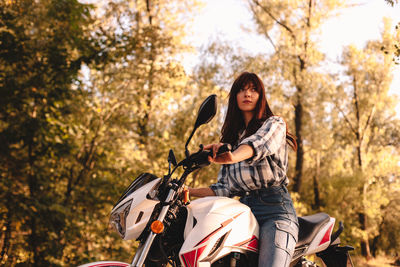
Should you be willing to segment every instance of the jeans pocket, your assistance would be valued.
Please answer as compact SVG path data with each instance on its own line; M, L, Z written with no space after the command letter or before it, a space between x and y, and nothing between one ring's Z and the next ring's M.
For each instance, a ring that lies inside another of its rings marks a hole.
M268 188L258 194L258 200L262 203L266 205L270 205L283 204L283 197L281 192L281 188L274 187Z
M284 250L291 256L292 256L296 245L298 233L298 228L296 224L294 222L282 220L279 220L275 222L276 229L275 240L275 246Z

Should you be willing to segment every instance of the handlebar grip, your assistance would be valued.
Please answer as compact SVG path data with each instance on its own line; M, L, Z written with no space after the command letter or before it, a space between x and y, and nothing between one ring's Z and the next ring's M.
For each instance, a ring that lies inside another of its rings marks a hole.
M218 148L217 155L224 153L229 152L233 149L232 148L230 144L226 144L222 145L219 149Z
M206 166L210 164L208 157L213 157L213 152L209 150L203 150L203 146L201 144L200 146L200 150L197 152L191 155L190 156L190 157L186 159L190 162L195 163L198 167L202 167ZM217 154L218 155L228 152L232 151L232 146L229 144L224 144L218 149Z

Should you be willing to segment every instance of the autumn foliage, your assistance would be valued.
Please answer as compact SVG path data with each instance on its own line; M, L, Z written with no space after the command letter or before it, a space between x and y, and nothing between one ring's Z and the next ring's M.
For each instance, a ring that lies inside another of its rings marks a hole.
M123 241L108 228L108 215L114 203L127 185L143 171L161 176L167 172L167 152L172 148L179 159L184 157L184 143L190 132L199 105L209 94L218 94L218 116L206 126L202 126L191 142L190 149L197 149L199 144L218 142L230 85L236 75L245 70L258 73L266 85L267 97L274 113L285 117L290 129L298 138L299 150L290 154L290 187L299 216L325 211L346 225L341 241L356 248L355 254L368 258L384 255L395 256L400 247L400 119L394 110L399 100L388 93L393 79L396 33L392 24L386 19L380 39L368 41L364 47L347 46L336 63L328 62L317 46L322 23L345 8L345 1L276 1L247 0L248 7L254 18L258 33L271 43L271 49L259 54L250 54L222 40L215 40L198 52L185 41L190 32L190 18L202 6L196 1L161 0L157 1L106 1L90 4L75 0L15 0L0 2L0 266L74 266L91 261L109 259L129 262L137 243ZM192 186L208 185L215 180L219 166L211 166L195 173L187 182ZM191 70L182 64L183 57L197 58Z

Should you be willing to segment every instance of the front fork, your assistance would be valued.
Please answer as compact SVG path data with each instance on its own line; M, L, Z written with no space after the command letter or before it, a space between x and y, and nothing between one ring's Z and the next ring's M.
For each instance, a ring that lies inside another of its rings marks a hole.
M153 242L157 234L151 231L147 238L144 244L139 246L139 247L131 264L131 267L142 267L150 249ZM158 221L163 222L167 214L170 204L168 204L163 207L157 219ZM175 195L176 191L172 188L169 192L165 202L169 203L173 198Z

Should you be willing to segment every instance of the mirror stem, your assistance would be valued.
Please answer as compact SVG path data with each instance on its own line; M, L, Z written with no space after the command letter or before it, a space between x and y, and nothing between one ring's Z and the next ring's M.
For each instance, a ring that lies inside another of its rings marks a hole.
M190 141L193 136L196 129L195 127L191 133L185 145L185 152L186 158L188 158L190 154L189 153L188 149L187 148Z

